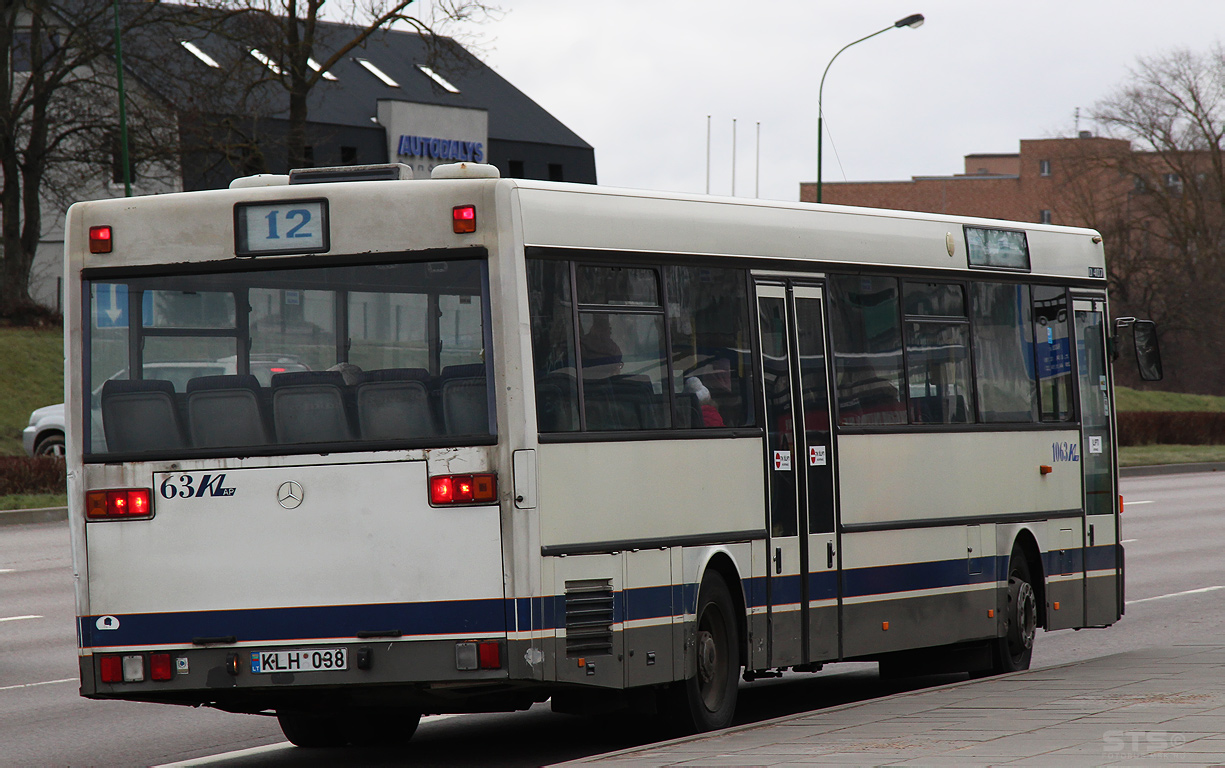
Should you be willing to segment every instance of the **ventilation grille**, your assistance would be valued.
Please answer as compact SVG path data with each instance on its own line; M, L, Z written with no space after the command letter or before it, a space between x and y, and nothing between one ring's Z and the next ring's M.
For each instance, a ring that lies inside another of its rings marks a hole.
M566 654L569 658L612 654L612 626L614 619L614 598L611 580L604 579L566 581L565 591Z

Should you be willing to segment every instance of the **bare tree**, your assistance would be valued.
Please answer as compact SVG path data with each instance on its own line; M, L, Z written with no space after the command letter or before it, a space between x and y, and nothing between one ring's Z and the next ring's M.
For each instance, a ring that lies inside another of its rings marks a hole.
M114 18L111 3L74 3L69 10L50 0L0 3L0 171L3 177L0 189L0 230L4 253L0 257L0 316L13 317L33 308L29 292L30 270L45 227L58 221L64 201L80 194L83 186L99 183L101 171L110 167L112 138L117 132L117 108L113 56ZM144 23L150 3L125 15L124 29ZM44 215L48 205L54 215Z
M238 80L247 84L248 92L262 92L261 87L269 82L283 89L288 98L286 149L289 168L304 166L309 94L324 78L327 71L380 30L399 24L413 28L431 43L438 56L445 56L452 40L438 33L448 25L480 23L497 10L481 0L444 0L435 3L429 16L407 13L414 0L355 0L328 4L332 20L344 22L346 26L328 25L322 14L326 0L195 0L194 7L214 12L209 31L241 43L265 56L268 62L255 78L247 77ZM262 110L249 106L244 112L250 116ZM243 101L249 105L261 100L248 98ZM239 130L240 146L246 139Z
M1183 50L1140 60L1128 80L1094 107L1094 117L1104 134L1127 142L1079 142L1077 154L1066 158L1069 182L1063 190L1067 203L1082 221L1102 232L1105 239L1109 280L1116 314L1141 314L1159 321L1174 385L1202 391L1225 391L1218 361L1225 352L1225 304L1219 299L1225 292L1225 114L1225 51L1218 47L1204 54Z

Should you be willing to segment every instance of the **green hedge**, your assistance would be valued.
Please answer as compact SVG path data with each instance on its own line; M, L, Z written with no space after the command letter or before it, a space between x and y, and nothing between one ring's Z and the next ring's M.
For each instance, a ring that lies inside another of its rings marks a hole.
M1157 445L1214 445L1225 444L1225 412L1207 411L1120 411L1117 415L1120 446Z
M66 472L64 460L56 458L36 457L0 456L0 496L14 494L66 494Z

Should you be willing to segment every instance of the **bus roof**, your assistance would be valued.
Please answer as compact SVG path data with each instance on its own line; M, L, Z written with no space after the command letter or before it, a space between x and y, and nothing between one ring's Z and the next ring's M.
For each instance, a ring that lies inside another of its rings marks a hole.
M904 267L1028 274L1063 278L1104 279L1104 252L1096 230L902 211L624 189L571 183L505 179L428 180L329 183L214 190L77 203L68 214L69 256L82 267L146 265L233 259L236 208L246 203L327 199L331 254L372 253L482 246L492 248L506 232L520 232L522 245L615 252L643 252L698 256L729 256L761 261L763 268L786 268L786 262L873 267ZM1029 253L1030 269L983 269L968 265L966 227L995 231L1023 232ZM93 259L86 245L89 226L109 225L115 228L116 255L106 259ZM476 205L479 228L471 235L455 235L450 229L453 206Z

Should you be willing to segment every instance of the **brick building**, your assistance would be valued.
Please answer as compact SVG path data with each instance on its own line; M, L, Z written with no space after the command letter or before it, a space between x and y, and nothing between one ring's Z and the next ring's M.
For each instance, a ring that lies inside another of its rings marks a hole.
M964 173L945 176L916 176L907 181L823 183L823 203L960 215L1094 228L1104 237L1113 314L1154 318L1160 327L1166 376L1162 389L1225 395L1225 321L1225 246L1225 148L1191 151L1136 151L1127 140L1100 138L1083 131L1078 137L1020 141L1018 153L965 155ZM816 182L801 183L800 201L816 202ZM1122 383L1140 386L1127 365L1116 369Z
M1018 153L965 155L964 173L947 176L916 176L908 181L850 182L823 182L823 203L907 210L1078 226L1088 226L1096 217L1084 208L1088 197L1083 190L1086 173L1100 174L1094 185L1099 193L1115 192L1126 194L1133 181L1116 173L1101 176L1102 160L1131 152L1129 141L1094 137L1085 131L1077 138L1021 140ZM803 182L800 189L800 201L816 202L816 182Z

